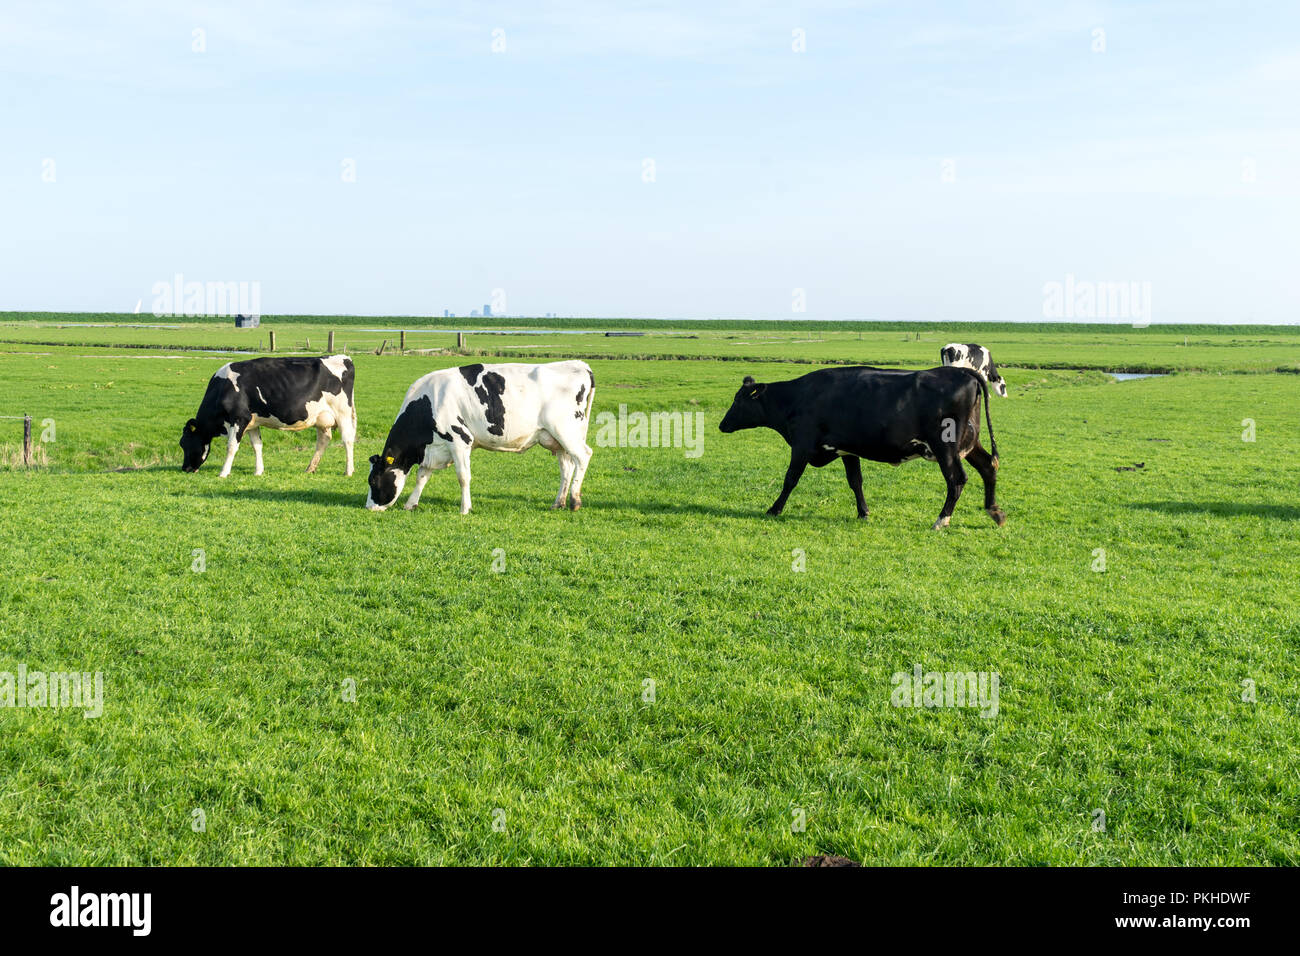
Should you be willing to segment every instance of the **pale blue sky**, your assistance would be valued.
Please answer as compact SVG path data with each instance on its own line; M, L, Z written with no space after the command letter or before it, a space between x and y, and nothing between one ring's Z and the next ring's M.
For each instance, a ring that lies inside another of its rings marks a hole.
M260 281L263 313L467 314L503 288L510 314L538 315L949 320L1040 320L1047 281L1149 282L1154 322L1300 322L1300 5L1289 3L859 3L487 2L463 3L30 3L4 0L0 19L0 309L132 310L159 280ZM807 312L792 313L793 289L805 289ZM343 160L355 160L356 182L341 181ZM793 30L805 31L806 53L792 50ZM204 30L206 52L193 52L194 29ZM643 182L643 160L655 161L655 182ZM493 30L504 30L505 51L493 53Z

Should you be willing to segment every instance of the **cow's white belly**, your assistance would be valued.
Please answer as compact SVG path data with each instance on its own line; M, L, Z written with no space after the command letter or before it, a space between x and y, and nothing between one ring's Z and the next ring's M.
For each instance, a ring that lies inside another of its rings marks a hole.
M307 418L296 422L285 422L272 415L253 414L249 427L264 427L281 430L296 431L314 427L320 429L331 429L337 426L337 417L329 401L332 396L326 395L320 400L306 402Z
M490 434L475 438L472 447L501 452L524 452L541 441L544 430L531 431L515 435L496 436Z

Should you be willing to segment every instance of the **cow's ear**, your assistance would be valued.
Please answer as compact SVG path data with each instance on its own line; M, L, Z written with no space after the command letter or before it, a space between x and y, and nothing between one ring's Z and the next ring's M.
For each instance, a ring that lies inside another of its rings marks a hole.
M749 398L753 399L758 397L766 390L766 384L759 384L755 385L751 382L748 393Z
M191 418L186 424L186 429L190 432L196 432L198 423L196 419Z
M372 465L376 464L380 461L380 457L378 454L370 456L369 461Z
M754 385L755 381L753 377L746 375L743 380L742 385L746 387Z

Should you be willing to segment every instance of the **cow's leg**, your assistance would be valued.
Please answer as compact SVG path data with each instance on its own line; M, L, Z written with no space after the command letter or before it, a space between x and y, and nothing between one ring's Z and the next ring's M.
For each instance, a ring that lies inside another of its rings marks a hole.
M797 484L808 463L808 457L803 452L792 449L791 461L786 473L782 491L767 513L774 516L780 515L791 493Z
M317 468L325 450L330 441L330 428L317 428L317 439L315 451L312 459L307 469L307 473L313 473Z
M843 460L848 484L854 493L856 501L858 517L865 519L868 515L868 508L864 498L860 462L859 457L844 455Z
M345 446L346 458L345 477L351 477L354 472L354 445L356 433L356 421L355 406L347 410L345 414L341 415L338 420L338 426L340 437Z
M1005 524L1006 518L1005 514L996 503L995 494L997 467L994 463L991 454L977 443L967 456L967 461L975 468L982 478L985 494L985 510L998 526Z
M552 506L552 510L557 510L563 508L567 501L568 491L572 478L573 462L564 449L563 445L547 430L543 430L539 433L538 440L539 444L553 454L560 468L560 485L558 494Z
M565 450L561 449L555 452L555 456L559 464L560 470L560 484L558 494L552 506L553 510L563 509L566 505L576 465L574 459Z
M574 455L575 463L574 477L571 489L571 508L575 511L580 509L582 504L581 491L586 472L593 453L591 448L586 446L584 441L582 446L584 454Z
M470 486L470 449L457 441L452 447L453 463L461 490L461 515L468 514L471 509Z
M586 470L592 456L592 449L586 445L582 435L570 435L559 438L569 461L567 468L571 476L571 481L568 485L570 508L576 511L582 507L581 490ZM563 506L563 498L561 498L558 508ZM567 467L562 466L562 473Z
M420 497L433 469L421 465L417 472L417 481L413 490L404 507L407 510L413 510L418 506Z
M263 453L262 441L259 428L255 426L245 431L251 443L255 456L255 475L259 475L263 474Z
M552 449L560 460L561 472L561 490L554 505L556 509L564 507L566 496L573 511L580 509L582 504L581 491L583 480L593 452L586 442L586 421L571 419L567 421L561 420L558 427L548 426L541 441L547 448L546 439L552 440L556 447Z
M947 496L942 510L932 528L936 530L947 527L966 480L965 472L954 444L940 441L930 441L929 445L936 454L936 458L947 484Z
M219 478L224 478L229 476L235 456L239 446L240 428L236 425L227 425L226 431L227 437L227 454L225 462L219 474Z

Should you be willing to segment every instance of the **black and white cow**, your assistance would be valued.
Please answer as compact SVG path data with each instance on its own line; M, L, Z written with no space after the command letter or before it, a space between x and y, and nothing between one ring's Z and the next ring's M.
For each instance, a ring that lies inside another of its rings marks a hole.
M404 508L415 509L431 472L453 463L461 490L461 514L470 512L470 452L475 448L520 453L538 443L558 457L561 475L559 493L552 507L563 508L570 493L572 510L580 509L582 483L593 452L586 440L594 392L594 376L589 366L579 360L543 364L477 364L435 371L417 380L408 391L380 455L371 456L367 508L382 511L393 504L401 492L410 469L418 466L416 485Z
M941 360L943 365L969 368L977 372L1002 398L1007 396L1006 385L991 358L990 352L981 346L973 344L950 343L941 349Z
M314 427L317 431L316 449L307 472L315 471L329 442L331 429L337 428L346 448L346 476L354 472L353 451L356 432L356 412L353 395L355 374L352 360L344 354L321 358L299 357L268 357L230 363L219 369L211 378L196 417L185 423L180 442L184 455L182 471L195 472L207 459L213 438L225 434L228 452L219 477L228 477L241 439L247 434L255 452L255 475L263 474L262 442L259 427L295 431Z
M779 516L806 466L822 467L841 456L849 485L855 495L859 519L867 517L868 509L863 496L860 458L897 465L920 456L938 463L948 486L947 497L934 529L947 526L966 479L961 459L967 459L984 479L985 509L998 526L1005 523L1005 515L995 502L997 448L988 411L987 385L970 369L942 367L919 371L886 370L867 367L841 367L815 371L793 380L760 384L747 375L719 427L723 433L763 426L779 432L791 447L791 457L781 493L767 513ZM979 411L982 394L993 453L979 445Z

